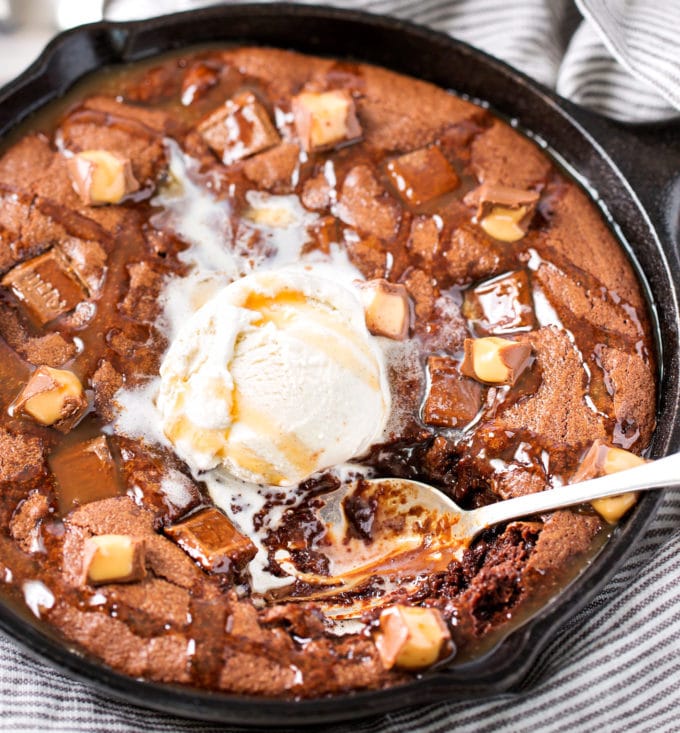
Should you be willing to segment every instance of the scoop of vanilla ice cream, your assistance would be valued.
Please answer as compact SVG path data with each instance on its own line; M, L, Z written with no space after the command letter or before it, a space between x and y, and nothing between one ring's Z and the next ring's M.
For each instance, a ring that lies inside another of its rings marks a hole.
M180 457L195 471L217 469L245 481L280 486L295 485L312 474L360 455L381 437L389 413L390 395L382 353L375 338L367 332L362 305L352 287L341 285L311 269L285 268L248 275L221 290L189 319L172 344L161 366L161 385L158 400L164 431Z

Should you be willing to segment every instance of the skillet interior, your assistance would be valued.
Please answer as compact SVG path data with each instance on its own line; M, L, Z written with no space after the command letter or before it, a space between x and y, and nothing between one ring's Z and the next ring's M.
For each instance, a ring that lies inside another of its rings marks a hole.
M633 133L573 107L497 61L443 35L402 22L347 11L276 4L222 7L132 24L103 23L66 33L55 40L32 68L0 94L0 103L5 114L0 124L1 135L35 109L67 89L80 77L104 64L136 60L184 45L219 41L260 43L324 55L349 57L385 66L490 102L495 110L515 120L553 148L567 167L577 171L600 196L603 205L616 223L624 240L634 243L634 261L646 278L652 321L656 321L662 382L658 426L653 446L655 456L680 447L680 428L675 426L680 392L678 385L678 297L675 281L680 273L676 241L672 239L680 207L679 181L671 176L680 166L677 129L648 127ZM476 697L514 688L523 680L553 632L569 616L585 605L613 572L625 552L641 534L661 497L648 493L589 569L529 622L484 657L457 668L432 672L402 688L352 695L352 702L339 698L291 703L208 693L134 681L68 651L7 608L0 608L0 626L37 655L127 701L187 716L253 725L310 724L363 716L407 705L444 699ZM635 191L627 183L620 169L631 176Z

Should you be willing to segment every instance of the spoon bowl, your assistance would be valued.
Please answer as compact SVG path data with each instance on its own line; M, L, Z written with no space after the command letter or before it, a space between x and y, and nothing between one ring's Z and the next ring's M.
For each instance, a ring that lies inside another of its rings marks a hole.
M320 498L317 517L326 529L318 548L329 560L328 575L299 572L286 551L278 551L276 559L284 570L309 585L322 588L304 596L304 600L332 598L356 588L373 576L389 577L394 581L412 580L420 568L427 568L428 573L446 569L451 560L460 559L474 538L483 530L498 524L629 492L680 486L680 452L661 459L608 475L494 503L472 510L464 510L438 489L423 483L400 478L362 479L344 485ZM356 611L340 605L335 616L356 616ZM362 610L368 605L363 601Z

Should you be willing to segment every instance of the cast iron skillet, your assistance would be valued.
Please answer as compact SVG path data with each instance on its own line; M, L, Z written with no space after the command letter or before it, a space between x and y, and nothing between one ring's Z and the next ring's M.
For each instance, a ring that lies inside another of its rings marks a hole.
M629 253L646 283L651 319L656 322L661 384L658 420L652 451L658 456L680 448L680 388L678 382L678 286L680 279L678 237L680 218L680 123L631 127L615 124L572 105L502 63L447 36L405 22L351 11L285 4L215 7L136 23L97 23L58 36L30 69L0 92L0 136L36 109L69 89L78 78L105 65L137 60L186 45L219 41L255 43L371 62L489 102L494 109L547 143L561 161L589 184L624 239L633 246ZM64 646L0 603L0 627L35 655L119 699L179 715L254 726L297 726L367 716L401 707L450 699L473 699L517 688L527 676L553 633L570 616L592 599L642 534L660 499L660 494L647 494L587 571L522 628L513 633L483 658L456 668L434 671L400 688L311 701L290 702L203 692L186 688L143 682L118 674Z

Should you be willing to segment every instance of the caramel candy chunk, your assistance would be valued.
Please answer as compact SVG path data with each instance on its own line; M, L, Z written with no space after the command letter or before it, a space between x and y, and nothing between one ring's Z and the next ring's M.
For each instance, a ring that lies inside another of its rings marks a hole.
M119 203L128 195L138 190L140 186L133 173L130 159L118 153L102 149L81 151L68 160L68 170L72 180L73 187L86 205L93 206Z
M137 582L145 577L145 562L144 543L143 539L120 534L107 534L88 538L84 543L83 564L83 582L93 585L99 585L111 583L124 583Z
M451 649L451 636L438 609L430 608L412 607L398 604L382 610L379 621L380 628L375 637L375 643L384 668L389 669L395 667L411 670L423 669L434 664Z
M40 424L53 427L65 433L73 427L87 410L88 404L81 382L75 374L68 370L57 369L41 365L31 376L21 392L12 405L12 411L28 416Z
M531 345L527 343L516 342L498 337L490 336L476 339L465 339L464 348L464 359L461 365L461 372L465 375L484 383L493 384L514 384L518 377L530 364L532 353Z
M475 334L480 336L501 335L521 331L528 331L535 328L536 324L528 273L524 270L504 274L480 284L465 293L462 311L470 323Z
M87 298L87 294L70 267L64 256L56 248L51 250L13 268L2 280L2 285L10 288L14 294L22 303L29 315L41 326L72 310L81 302Z
M242 92L227 101L200 122L197 129L207 144L220 158L226 166L277 145L280 141L280 137L266 110L252 92Z
M423 419L426 424L449 428L462 427L474 419L480 409L482 393L482 388L479 383L462 375L455 360L445 356L430 356L427 363L430 387L423 409Z
M451 165L438 146L433 145L410 152L394 159L387 164L387 172L394 186L403 200L407 203L417 206L436 198L456 188L459 183L458 177Z
M364 306L366 324L368 329L372 334L398 340L403 340L408 336L410 321L410 306L408 294L404 285L390 283L384 279L380 278L358 283L360 296Z
M237 530L228 518L213 506L195 514L180 523L165 528L164 532L205 569L211 572L228 572L233 568L241 569L254 557L257 551L252 542Z
M328 149L343 143L353 142L361 136L362 130L357 117L353 98L349 90L332 90L324 92L304 92L292 98L292 107L297 133L306 152L313 152Z
M583 458L579 467L572 478L571 483L574 483L632 468L641 465L647 461L643 458L626 450L610 446L598 438L591 446ZM592 507L610 524L615 524L638 500L638 492L627 492L620 495L598 499L590 502Z
M56 480L59 511L61 516L66 515L73 507L117 496L122 492L115 463L107 442L106 437L102 435L82 443L66 444L52 453L48 460Z
M535 206L540 196L538 192L534 191L514 188L497 184L485 183L465 196L464 202L469 205L477 205L476 217L479 224L489 236L504 242L514 242L524 237L533 214Z

